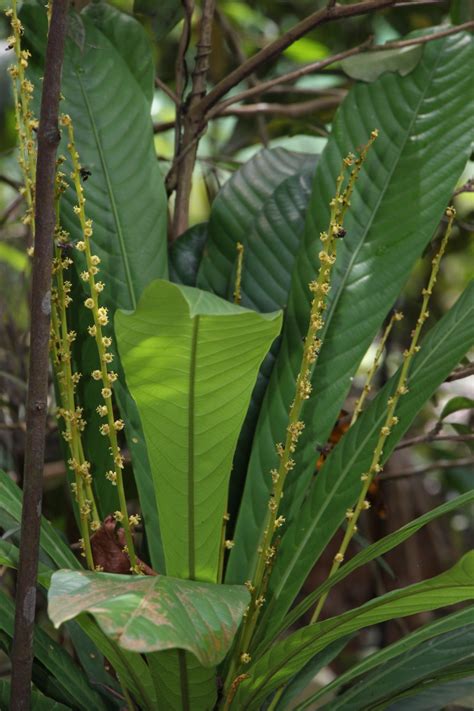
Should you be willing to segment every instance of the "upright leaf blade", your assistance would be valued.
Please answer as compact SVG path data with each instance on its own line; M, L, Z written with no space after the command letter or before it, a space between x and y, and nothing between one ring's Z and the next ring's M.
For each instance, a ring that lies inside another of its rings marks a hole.
M140 411L151 461L168 575L216 582L221 545L221 535L232 456L260 364L279 330L281 321L280 314L261 315L236 306L205 292L159 280L147 288L134 314L117 313L116 330L128 384Z
M287 514L296 515L312 474L315 443L325 443L351 384L351 377L406 280L414 263L432 236L467 159L472 139L472 115L474 103L468 67L473 61L474 40L465 34L428 43L424 48L422 59L413 72L405 77L388 73L370 85L360 84L353 88L338 112L330 139L317 167L305 238L297 259L280 352L263 405L254 441L244 498L228 568L228 581L246 580L253 567L256 545L269 492L269 471L275 466L274 443L282 439L299 363L303 336L306 332L310 298L308 285L317 270L318 234L327 228L330 202L335 192L335 181L344 156L366 141L372 129L378 128L380 133L357 184L347 222L347 235L340 249L328 307L323 345L313 378L313 396L306 405L303 416L306 425L297 453L297 466L290 475L284 505Z

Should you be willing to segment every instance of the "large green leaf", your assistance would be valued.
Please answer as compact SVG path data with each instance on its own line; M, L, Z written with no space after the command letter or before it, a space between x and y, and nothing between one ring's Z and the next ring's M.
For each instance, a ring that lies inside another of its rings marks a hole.
M106 708L99 694L89 686L87 679L81 669L75 664L66 650L46 634L39 626L35 630L33 651L34 655L54 678L56 687L60 691L63 703L69 703L75 708L87 711L92 708L102 710ZM13 601L0 589L0 627L11 639L13 634L15 607Z
M347 509L353 506L361 487L360 477L369 467L373 451L386 415L387 399L393 393L399 377L397 372L374 399L330 454L323 467L316 477L296 520L292 522L283 536L270 581L271 606L268 613L273 623L277 623L288 609L314 564L343 521ZM397 411L399 422L385 444L382 461L386 461L420 409L455 366L472 344L474 333L474 281L469 286L451 309L427 335L413 361L408 378L409 392L401 398Z
M278 604L274 607L271 602L265 611L260 624L264 638L259 646L259 650L266 649L273 639L297 622L306 611L310 610L320 597L358 568L372 561L376 560L408 539L427 524L441 516L473 503L474 499L474 489L444 503L410 522L404 526L363 549L346 563L332 576L328 578L309 594L280 621L280 615L274 611L278 608Z
M151 50L145 31L137 21L104 3L91 3L81 14L71 13L69 39L66 46L62 81L63 111L71 115L81 162L92 174L84 184L87 214L93 221L94 233L92 239L94 250L101 259L100 278L106 285L101 297L113 317L116 308L134 309L145 286L153 279L167 276L167 203L163 180L155 156L150 112L154 71ZM105 479L102 473L111 468L107 442L98 432L100 421L95 411L100 399L100 384L90 380L89 375L98 366L95 344L85 335L89 314L75 310L77 322L70 325L79 335L75 348L78 368L84 375L79 388L88 424L84 436L86 456L94 463L95 487L102 515L106 515L117 508L116 490ZM151 479L144 440L136 408L123 385L117 385L116 396L126 427L125 433L131 455L145 523L154 533L150 550L153 565L163 570L163 560L159 544L158 518L149 489ZM26 38L33 50L33 67L37 76L42 74L46 32L46 17L43 5L25 4L22 12ZM79 224L73 208L77 200L71 189L63 198L61 220L74 241L80 238ZM121 372L117 355L115 351L114 369ZM77 269L82 272L82 262L76 254ZM67 156L65 138L60 149Z
M402 76L404 76L413 70L420 60L423 52L423 48L420 44L399 49L390 49L364 53L350 57L341 61L341 68L351 78L370 82L380 77L380 75L386 72L397 72Z
M153 475L168 575L216 582L222 544L221 533L227 502L227 489L233 452L260 364L280 329L281 314L262 315L237 306L203 291L158 280L147 288L134 314L117 313L115 324L121 356L130 390L137 402L144 428Z
M84 571L61 570L53 574L48 596L48 615L56 627L84 612L88 612L94 616L105 633L123 648L132 651L142 653L173 649L183 649L192 652L203 666L214 666L221 662L231 645L250 597L245 587L209 584L182 580L165 576L130 576Z
M207 238L207 232L208 228L207 223L201 223L191 227L187 231L171 244L168 255L169 265L169 275L171 281L193 287L196 286L197 275L203 252Z
M351 200L352 206L347 221L347 236L340 246L328 307L323 345L313 377L313 396L306 404L303 416L306 426L297 451L297 465L289 477L284 506L286 513L297 513L313 471L315 444L325 442L337 417L359 363L409 275L411 268L431 238L467 159L472 138L473 97L469 67L473 61L474 41L465 34L425 44L422 59L414 71L405 77L387 73L372 84L358 84L351 91L338 112L330 139L317 167L304 240L296 261L281 348L264 401L254 441L244 497L228 569L228 581L246 580L253 567L257 540L261 529L271 481L268 472L275 466L274 443L283 439L309 313L310 293L307 287L317 270L318 234L328 227L330 201L335 193L335 182L344 156L366 141L372 129L379 128L380 135L370 153Z
M178 0L135 0L133 8L135 14L146 17L150 19L154 35L157 41L162 41L180 19L183 13L182 3Z
M360 711L384 699L388 703L393 696L426 678L436 678L437 673L452 665L472 660L474 655L474 607L459 611L445 618L436 621L408 635L398 642L366 659L368 672L364 679L337 698L325 705L326 710ZM308 700L304 706L310 705ZM372 665L378 665L375 670ZM385 659L385 663L379 664Z
M453 630L458 631L468 625L471 630L474 620L474 607L470 607L464 610L457 611L447 616L423 626L394 643L370 655L340 675L336 679L307 698L298 706L298 711L311 707L316 701L342 687L347 685L352 681L363 674L368 673L363 682L381 688L383 695L385 687L380 686L380 672L389 668L397 669L398 681L405 689L404 676L399 670L398 663L410 655L412 649L416 652L427 640L432 641L438 647L439 641L447 633ZM335 708L339 708L338 704L351 697L356 687L353 687L330 702Z
M295 255L299 247L310 189L310 184L316 164L316 157L276 148L262 150L232 176L219 193L213 204L208 229L208 238L198 274L197 285L225 298L231 298L234 290L237 241L244 245L244 257L242 281L242 305L268 312L286 305Z
M341 637L361 629L387 620L436 609L474 598L474 551L463 557L457 564L447 571L431 579L383 595L359 607L336 617L310 625L296 632L276 644L253 664L248 666L246 673L250 676L240 684L232 706L237 709L242 708L257 709L259 703L270 693L284 684L291 678L319 651Z

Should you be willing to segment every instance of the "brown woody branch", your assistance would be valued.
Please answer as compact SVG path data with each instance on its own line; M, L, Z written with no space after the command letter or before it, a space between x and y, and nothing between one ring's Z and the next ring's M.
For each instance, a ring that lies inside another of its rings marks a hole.
M48 384L52 250L55 225L55 188L56 154L60 138L58 120L62 66L67 25L68 0L53 0L51 20L47 43L38 135L38 146L36 176L35 235L35 248L32 271L31 314L29 374L26 413L27 432L26 436L20 550L16 597L15 620L12 654L11 709L15 711L27 711L30 707L33 642L40 529Z
M445 382L451 382L457 380L466 378L474 375L474 363L456 369L447 377Z
M380 475L379 479L382 481L407 478L413 476L426 474L432 471L448 469L456 467L467 467L474 464L474 457L463 458L450 460L441 460L432 463L426 466L410 469L402 469L389 472Z
M420 444L444 441L457 443L460 442L465 442L474 441L474 435L439 435L435 433L428 433L428 434L417 436L403 441L398 444L396 448L397 450L413 446Z

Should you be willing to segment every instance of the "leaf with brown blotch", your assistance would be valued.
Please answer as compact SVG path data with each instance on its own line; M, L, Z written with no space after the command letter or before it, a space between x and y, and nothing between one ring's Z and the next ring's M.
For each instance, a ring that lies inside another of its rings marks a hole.
M55 627L85 612L92 614L104 632L124 649L141 653L173 649L183 649L194 654L203 666L212 667L220 663L231 646L245 610L251 597L244 586L222 585L184 580L161 575L149 576L134 576L84 571L61 570L53 573L48 598L48 613Z

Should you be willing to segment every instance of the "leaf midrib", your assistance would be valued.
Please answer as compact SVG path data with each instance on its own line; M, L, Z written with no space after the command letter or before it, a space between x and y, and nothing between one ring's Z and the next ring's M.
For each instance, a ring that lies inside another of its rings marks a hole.
M188 575L190 580L195 580L196 572L195 541L195 428L195 395L196 381L197 351L200 320L200 316L196 315L192 320L192 336L189 375L188 406L188 462L187 481L188 503Z

